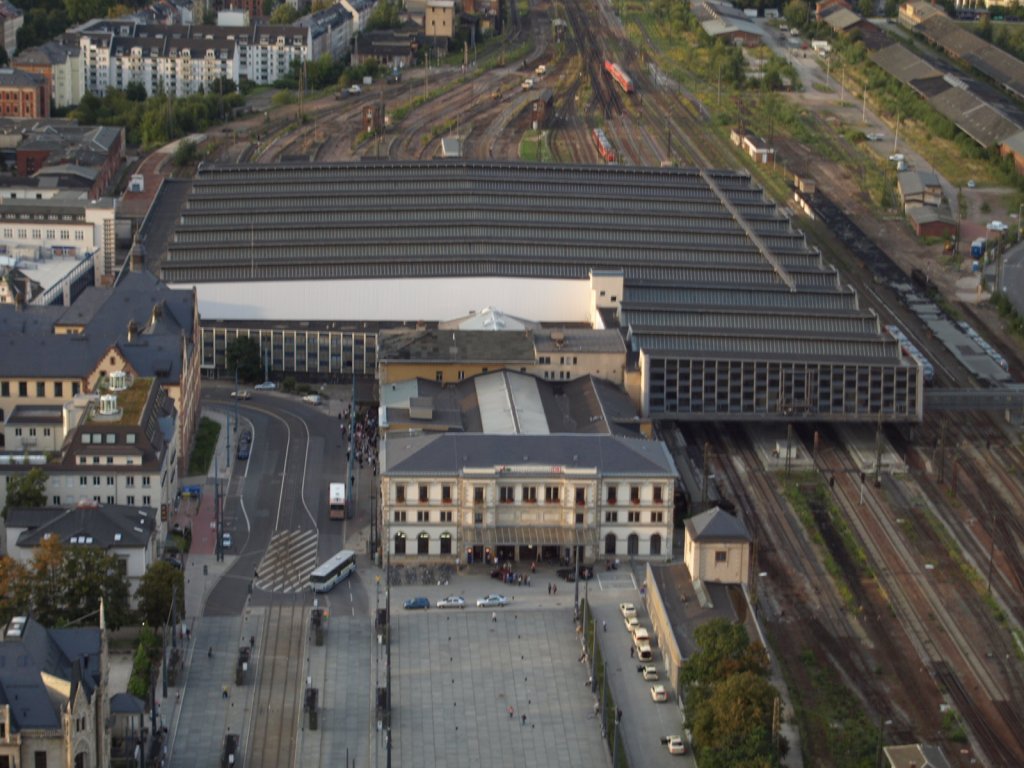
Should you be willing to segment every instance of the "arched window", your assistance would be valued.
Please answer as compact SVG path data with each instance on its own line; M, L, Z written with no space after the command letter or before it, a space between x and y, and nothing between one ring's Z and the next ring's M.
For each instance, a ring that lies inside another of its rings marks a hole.
M633 533L628 536L627 543L627 554L633 556L638 555L639 545L639 536L635 533Z
M450 533L442 533L440 537L440 553L443 555L450 555L452 552L452 537Z
M406 552L406 534L402 532L397 532L394 536L394 554L399 555L404 555Z
M616 535L613 533L608 533L605 538L605 555L612 555L616 554Z
M650 555L661 555L661 534L652 534L650 541Z
M422 555L429 554L429 548L430 538L428 532L422 532L418 535L417 542L417 554Z

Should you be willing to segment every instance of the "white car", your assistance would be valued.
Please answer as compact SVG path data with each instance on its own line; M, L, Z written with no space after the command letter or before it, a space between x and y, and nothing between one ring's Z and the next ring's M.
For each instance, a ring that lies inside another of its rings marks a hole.
M644 665L641 669L642 678L646 681L655 681L659 679L659 672L656 666L652 665Z
M663 740L668 750L669 754L682 755L687 753L687 748L685 740L680 736L676 735L672 735L667 737Z
M463 597L456 595L452 595L438 600L436 604L437 608L465 608L466 602Z
M253 389L262 391L267 390L276 390L276 384L271 381L265 381L255 385Z
M654 702L666 702L668 699L668 693L665 687L660 684L651 685L650 692L651 697Z
M528 78L523 81L522 85L522 89L527 90L531 89L534 85L534 81L532 78Z
M222 535L222 549L230 549L232 546L232 535L228 532L224 532Z
M541 64L536 67L535 72L538 75L544 75L546 72L546 65Z
M361 86L357 84L353 84L348 88L348 92L352 95L357 95L361 93Z
M900 162L905 160L905 156L901 153L897 153L889 156L889 160L893 162Z
M624 619L625 626L628 632L632 635L634 631L639 625L639 620L634 616L629 616Z
M499 594L491 594L476 601L477 607L502 607L507 605L509 599Z
M973 179L969 179L967 183L967 187L970 189L975 189L976 187L976 183Z
M643 626L637 625L632 631L633 639L635 644L646 643L650 643L650 635L647 629Z
M239 400L247 400L251 399L251 393L247 390L239 390L231 392L231 398Z
M621 615L625 618L636 617L637 613L634 603L620 603L619 608Z
M315 393L311 394L308 394L302 397L302 400L307 403L315 405L319 405L322 404L322 399L320 395Z

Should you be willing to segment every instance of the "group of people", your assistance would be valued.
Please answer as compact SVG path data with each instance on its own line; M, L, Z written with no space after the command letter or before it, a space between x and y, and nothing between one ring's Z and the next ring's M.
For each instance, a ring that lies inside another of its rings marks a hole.
M378 467L378 434L376 417L372 410L367 409L357 416L355 420L353 442L355 449L355 459L360 469L367 465L373 470L373 476L377 475ZM339 416L343 441L348 440L352 413L350 403ZM346 448L346 459L352 459L352 444Z

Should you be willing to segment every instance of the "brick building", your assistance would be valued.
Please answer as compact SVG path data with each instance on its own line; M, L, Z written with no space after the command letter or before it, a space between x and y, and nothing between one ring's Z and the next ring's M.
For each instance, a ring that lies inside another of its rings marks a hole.
M0 114L4 117L20 117L27 118L50 117L50 84L45 76L8 68L0 69Z

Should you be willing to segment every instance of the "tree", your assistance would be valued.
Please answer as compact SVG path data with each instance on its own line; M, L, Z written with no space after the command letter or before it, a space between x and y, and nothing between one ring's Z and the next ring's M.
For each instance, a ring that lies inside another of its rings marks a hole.
M183 168L195 162L198 158L198 148L195 142L187 140L180 140L172 156L172 161L177 168Z
M122 560L95 547L83 545L65 546L55 537L45 537L36 549L30 569L31 577L31 604L34 617L44 625L57 627L79 623L98 615L100 600L103 599L108 627L115 630L127 623L130 618L128 581Z
M5 625L13 616L27 614L31 605L31 585L29 569L22 563L17 561L9 556L0 557L0 624Z
M769 768L778 762L773 758L772 729L773 708L777 693L763 677L752 671L745 671L729 676L714 684L711 694L695 714L693 724L693 741L700 749L700 765L712 768L730 768L734 766L747 766L751 768Z
M10 58L8 53L4 47L0 45L0 67L10 67Z
M237 371L238 379L243 382L252 382L260 380L262 371L259 343L250 336L239 336L227 345L225 352L226 365L229 372Z
M808 4L802 0L790 0L786 4L783 10L783 14L786 20L790 25L798 28L802 28L807 24L809 17L809 11Z
M400 15L401 9L401 3L390 0L384 2L380 2L375 5L368 18L365 29L368 31L379 29L397 28L401 23Z
M767 655L762 645L749 642L744 626L721 619L716 619L698 627L693 635L699 650L684 662L681 671L681 679L687 688L708 689L714 682L732 674L747 671L763 673L767 670Z
M131 101L140 102L144 102L149 97L144 84L139 81L132 81L126 86L125 91L126 98Z
M285 25L293 23L299 16L299 12L293 7L287 3L283 3L274 9L270 16L270 22L273 24L281 24Z
M6 520L7 512L9 508L30 508L46 506L46 484L49 477L38 467L34 467L24 474L10 476L7 486L6 503L3 509L2 519Z
M167 620L171 613L172 595L176 593L177 610L179 615L184 615L184 580L182 572L169 563L161 561L152 565L141 579L136 595L139 601L139 611L144 622L151 627L161 627Z

